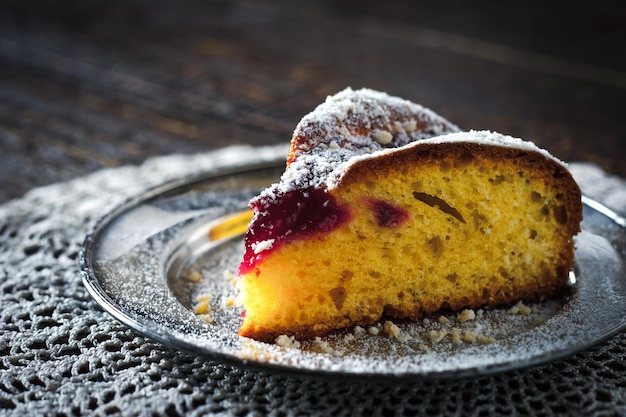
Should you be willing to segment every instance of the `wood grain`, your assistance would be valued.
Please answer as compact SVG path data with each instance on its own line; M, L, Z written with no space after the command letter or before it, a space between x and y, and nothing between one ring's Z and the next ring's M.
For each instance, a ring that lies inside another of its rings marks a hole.
M620 119L626 106L626 64L623 57L624 25L613 24L626 16L624 9L612 3L600 3L591 11L563 11L530 6L529 12L507 11L493 2L482 2L471 9L454 8L447 2L393 2L393 7L382 8L377 1L314 1L285 5L282 1L234 2L99 1L21 2L14 0L0 4L0 202L13 198L36 186L69 179L103 168L138 163L153 155L200 152L236 143L263 144L287 142L298 120L327 96L347 86L376 88L426 105L465 128L490 129L532 140L565 161L591 161L617 175L626 176L626 129ZM561 19L551 27L550 14L561 13Z

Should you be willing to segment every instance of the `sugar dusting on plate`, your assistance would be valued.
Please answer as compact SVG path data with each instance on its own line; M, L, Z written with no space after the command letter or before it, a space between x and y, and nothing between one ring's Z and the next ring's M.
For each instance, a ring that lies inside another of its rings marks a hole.
M232 283L232 272L240 260L243 242L239 239L227 240L196 257L181 256L186 265L177 277L170 278L168 274L172 252L181 243L193 245L188 233L198 227L185 221L182 225L168 226L116 259L98 257L98 250L92 252L94 265L102 265L89 273L90 285L103 291L96 299L103 308L136 330L176 348L231 361L245 367L252 364L258 367L315 375L414 378L476 375L534 365L573 354L624 328L626 313L626 283L623 278L626 235L622 226L595 205L586 208L582 234L576 238L577 281L567 298L538 303L514 305L499 309L436 315L416 322L385 320L372 327L346 329L321 338L307 341L291 340L283 345L263 343L237 336L241 310L234 301L236 293ZM276 179L284 165L284 149L280 149L267 171L254 170L244 174L229 174L228 178L204 179L211 187L209 193L217 205L210 219L246 206L248 198ZM115 229L129 223L113 221L97 229L90 248L107 247L107 242L113 244L122 230ZM145 202L138 202L125 216L139 228L155 219L146 219ZM258 150L237 151L237 157L256 164ZM186 201L190 195L167 191L167 201ZM205 224L208 220L203 216L189 221ZM210 315L209 323L195 313ZM188 203L175 207L185 212ZM251 192L241 193L247 187L254 187ZM147 236L147 231L137 230L140 235ZM110 233L99 233L104 226ZM197 298L203 293L211 296Z
M531 303L518 302L510 306L491 309L467 309L457 312L444 312L415 321L384 318L368 327L355 326L335 331L322 337L301 340L289 335L279 335L273 344L242 338L238 354L251 361L292 366L320 366L330 370L359 373L379 372L400 374L427 370L433 373L439 369L468 369L485 363L484 350L512 343L515 335L524 334L528 335L537 330L560 311L566 302L563 297L542 302ZM237 310L237 314L227 313L232 317L237 317L242 308L234 304L226 306L222 303L214 306L213 314L224 315L226 310ZM205 290L199 285L197 294L202 298ZM384 368L393 364L393 370Z

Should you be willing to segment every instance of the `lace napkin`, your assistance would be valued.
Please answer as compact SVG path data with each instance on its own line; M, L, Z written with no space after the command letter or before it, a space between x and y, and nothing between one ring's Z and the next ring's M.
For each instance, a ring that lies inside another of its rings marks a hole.
M117 205L149 188L183 176L264 159L287 150L282 147L253 148L238 146L196 155L175 155L150 159L142 165L107 169L71 181L38 188L0 207L0 395L0 415L48 415L61 416L94 415L163 416L244 415L453 415L457 416L496 415L626 415L626 333L622 333L595 347L572 357L543 366L473 379L384 383L375 380L341 381L271 374L228 365L173 350L137 334L100 309L83 286L77 264L82 242L97 220ZM626 181L606 174L595 165L575 163L569 165L585 194L626 216Z

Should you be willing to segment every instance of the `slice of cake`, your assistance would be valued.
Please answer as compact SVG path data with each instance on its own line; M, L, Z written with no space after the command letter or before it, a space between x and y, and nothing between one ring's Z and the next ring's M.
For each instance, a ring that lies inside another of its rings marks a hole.
M574 241L582 216L581 194L565 165L531 143L490 132L459 132L455 125L419 105L372 90L347 90L331 97L301 120L294 133L286 169L279 183L268 188L250 203L255 215L245 236L245 254L239 268L241 299L246 312L239 334L268 342L283 334L305 339L351 325L367 325L385 316L416 319L439 310L498 306L520 300L540 300L560 294L565 289L573 262Z

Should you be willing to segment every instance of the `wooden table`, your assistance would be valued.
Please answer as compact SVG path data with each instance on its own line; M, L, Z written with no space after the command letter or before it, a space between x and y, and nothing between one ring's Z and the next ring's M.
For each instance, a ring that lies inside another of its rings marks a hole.
M623 112L626 107L625 8L619 4L596 2L591 10L550 10L545 4L512 6L487 1L469 8L453 8L446 2L410 2L340 1L274 2L135 1L45 2L21 2L4 1L0 9L0 202L16 197L33 187L72 178L105 167L139 163L152 155L199 152L235 143L263 144L287 142L297 121L327 96L347 86L376 88L421 103L467 129L490 129L532 140L566 161L590 161L615 174L626 177Z

